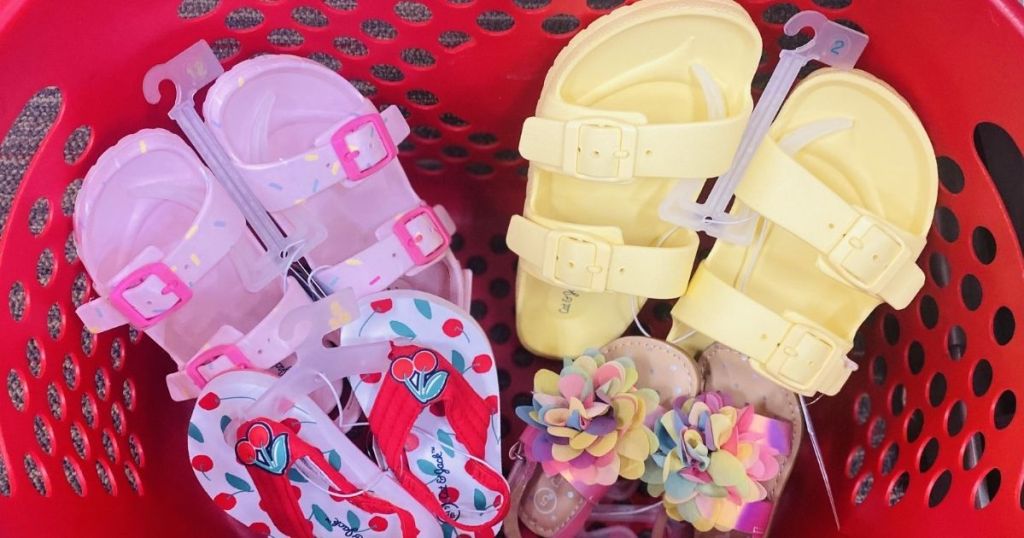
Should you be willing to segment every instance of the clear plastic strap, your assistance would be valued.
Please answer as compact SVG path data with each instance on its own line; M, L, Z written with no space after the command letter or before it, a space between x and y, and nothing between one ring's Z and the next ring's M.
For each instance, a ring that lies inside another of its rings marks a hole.
M829 20L822 14L814 11L803 11L792 17L784 27L785 34L792 36L807 28L814 30L814 36L806 45L794 50L782 50L778 64L754 109L730 169L718 179L704 204L694 201L683 188L671 194L671 211L662 211L662 218L678 225L693 229L733 243L747 244L752 240L757 219L749 209L742 208L730 214L727 210L739 182L745 174L755 154L803 67L813 59L840 69L852 69L869 41L866 35Z

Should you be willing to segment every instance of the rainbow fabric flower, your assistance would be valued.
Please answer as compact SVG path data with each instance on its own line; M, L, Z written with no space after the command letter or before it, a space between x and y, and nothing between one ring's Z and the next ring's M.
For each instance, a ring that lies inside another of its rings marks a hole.
M730 405L725 395L713 391L686 400L679 406L663 415L654 428L660 445L649 460L643 478L652 496L663 495L663 502L668 515L674 519L688 521L700 532L715 528L724 532L732 529L743 505L765 499L767 492L761 484L778 476L780 469L778 458L780 451L770 444L767 434L754 425L756 414L751 406L737 408Z
M527 450L531 458L541 463L548 477L559 473L568 481L591 485L612 485L620 475L627 479L639 479L644 472L644 462L658 446L654 433L643 423L647 413L658 405L658 396L653 390L635 388L638 375L632 359L622 357L607 361L603 355L593 352L574 359L566 359L560 374L547 370L540 370L535 374L533 404L516 408L517 415L531 427L540 430Z

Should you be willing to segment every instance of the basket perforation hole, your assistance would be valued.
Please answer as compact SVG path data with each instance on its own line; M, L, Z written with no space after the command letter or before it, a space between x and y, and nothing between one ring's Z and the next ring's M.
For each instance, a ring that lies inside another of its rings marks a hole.
M38 445L43 452L49 455L53 455L54 451L54 438L52 428L46 419L40 415L36 415L33 420L33 432Z
M62 458L62 470L70 488L79 496L85 496L85 480L80 468L77 463L73 461L68 457Z
M525 10L534 10L543 8L548 6L551 2L551 0L514 0L514 4L518 7Z
M858 505L862 504L866 499L873 487L874 483L874 476L869 473L860 480L855 488L854 503Z
M14 408L19 411L24 411L27 404L28 396L27 388L23 376L17 371L13 369L9 371L7 378L7 390L10 401Z
M80 346L83 353L87 356L92 356L96 342L96 336L83 327L80 336Z
M379 80L386 82L390 82L394 83L404 80L405 76L401 69L396 66L388 64L378 64L371 66L370 71L373 76Z
M498 141L498 137L492 133L484 132L479 132L475 133L471 133L468 137L469 142L475 145L483 147L488 147L496 145Z
M884 440L887 427L887 422L884 418L880 417L875 419L870 428L868 441L871 448L878 448Z
M454 160L461 160L467 158L469 155L469 150L464 147L456 145L449 145L441 148L441 153L450 158Z
M322 28L327 26L329 21L326 15L318 9L308 6L300 6L293 9L291 15L296 22L302 25L313 28Z
M900 450L898 443L891 443L883 453L881 461L880 471L882 475L886 475L890 473L894 467L899 455Z
M50 412L54 419L59 421L62 420L65 415L66 409L66 403L64 395L60 388L54 382L50 382L47 387L47 401Z
M993 335L998 345L1007 345L1012 339L1015 333L1015 318L1012 312L1009 308L1003 306L998 308L993 318Z
M90 450L90 446L81 424L75 423L70 426L69 433L72 447L79 458L84 460L89 456Z
M40 144L53 125L61 108L62 102L61 92L55 87L47 87L40 90L26 102L0 144L0 158L4 163L4 181L0 186L0 231L3 231L12 202L27 169Z
M959 222L952 210L947 207L941 206L936 209L934 225L941 237L948 242L953 243L959 238L960 230Z
M988 391L991 386L993 378L993 369L991 363L985 359L981 359L975 366L972 373L972 390L975 396L981 397Z
M366 80L356 79L349 82L365 97L369 98L374 96L378 92L376 85Z
M982 302L983 294L981 283L977 277L971 274L967 274L961 281L960 288L962 302L967 309L971 311L977 310L980 306Z
M291 28L277 28L269 32L267 36L268 42L273 46L285 49L294 49L300 47L306 40L299 31Z
M116 463L119 458L119 450L118 448L112 432L106 429L101 432L100 440L106 456L111 463Z
M40 496L49 496L49 481L48 476L36 457L27 453L23 459L23 464L29 481Z
M116 486L109 465L102 461L95 461L95 468L97 476L103 489L110 495L116 495Z
M40 285L46 286L51 282L56 270L56 260L53 251L49 248L45 248L40 254L37 260L36 269L36 277Z
M964 446L963 453L963 466L964 470L971 470L977 466L984 454L985 448L985 437L983 433L979 431L970 436Z
M778 38L778 43L781 49L792 50L801 47L810 41L812 35L808 32L801 32L793 36L786 35L784 34Z
M967 407L963 401L957 401L951 408L947 417L946 425L947 433L951 436L956 436L962 431L967 417Z
M433 15L430 9L423 3L405 0L396 3L393 9L396 15L401 19L410 23L425 23L429 21Z
M27 293L24 285L20 282L16 281L12 285L9 291L8 298L8 302L9 312L14 321L18 322L23 319L27 305L28 299Z
M893 389L890 398L890 410L894 416L899 416L905 409L907 402L908 394L904 384L897 384Z
M978 261L985 265L991 264L995 259L997 250L995 238L989 229L985 227L979 226L974 229L972 233L972 249L975 256Z
M137 328L132 325L129 325L128 328L129 341L133 343L137 343L140 341L142 333Z
M118 338L112 339L110 350L111 365L117 372L123 368L125 355L123 339Z
M939 406L943 401L946 395L947 389L947 381L945 376L940 372L933 375L928 385L928 391L929 403L934 407Z
M28 372L34 377L39 378L44 368L44 355L37 342L34 338L29 338L29 339L26 345L26 357L28 365Z
M134 493L141 495L142 493L142 487L140 478L137 472L131 464L127 462L123 464L123 468L127 484Z
M50 220L51 216L51 205L48 199L44 198L39 198L33 204L29 212L28 229L33 236L38 236L42 234Z
M925 362L925 353L923 345L920 342L914 341L909 344L907 355L907 362L909 371L916 376L918 374L923 370Z
M915 409L910 415L906 424L906 437L908 442L913 443L919 438L922 432L924 424L924 413L919 409Z
M929 270L933 280L939 288L943 288L949 284L951 274L950 266L947 258L942 253L934 252L929 256Z
M76 275L71 287L71 300L74 307L77 308L84 303L89 289L88 278L84 272L81 272Z
M494 158L499 161L506 163L515 162L519 160L521 156L517 150L509 148L510 149L503 149L499 150L494 153Z
M923 325L928 329L932 329L936 327L938 323L939 313L938 305L935 299L929 295L922 295L919 306L919 314Z
M454 51L470 44L472 40L472 36L466 32L455 30L448 30L439 34L438 41L442 47L450 51Z
M919 472L924 473L928 471L934 466L939 454L940 446L936 438L930 438L924 445L919 455L918 462Z
M125 412L123 407L119 402L114 402L111 407L110 412L112 424L115 431L122 436L126 431L125 416Z
M858 445L850 454L847 461L847 477L852 478L859 474L862 468L866 456L866 452L864 448Z
M501 33L509 30L515 25L515 19L509 14L503 11L493 10L480 13L476 20L477 25L484 31L492 33Z
M78 257L76 243L75 245L73 234L69 234L66 240L65 239L64 252L65 260L69 263L73 263L77 261Z
M96 424L96 416L97 410L95 401L91 395L87 394L83 394L81 398L81 411L86 424L91 428L95 428Z
M1000 430L1005 429L1012 421L1015 415L1017 403L1015 393L1008 389L1001 393L996 402L993 413L993 421L996 428Z
M197 18L207 14L213 11L217 6L220 0L184 0L179 4L178 11L178 16L185 20Z
M142 467L144 463L143 453L141 444L137 437L133 434L128 436L127 443L129 454L132 460L136 466Z
M246 6L231 11L225 18L225 24L229 29L236 30L247 30L255 28L262 24L265 18L263 12L255 8Z
M951 158L944 156L937 157L937 165L939 177L941 183L947 191L953 194L958 194L963 190L965 182L963 172L960 166Z
M872 381L877 385L881 386L884 384L887 377L888 368L884 357L878 356L872 361L871 372Z
M440 121L446 125L455 128L463 128L468 126L469 122L461 117L457 115L450 112L444 112L439 117Z
M94 383L95 393L99 399L105 401L108 399L110 386L109 376L104 369L101 368L96 370L93 377Z
M967 346L967 335L964 329L959 325L953 325L950 329L947 335L947 351L951 359L958 362L965 354Z
M374 39L384 41L394 40L398 34L394 26L388 22L380 19L368 19L362 22L361 27L362 31L368 36Z
M50 306L47 313L47 330L50 338L56 340L60 337L65 325L65 319L63 311L59 305L55 303Z
M0 454L0 496L6 497L10 497L12 493L11 489L11 485L6 462L2 454Z
M895 316L890 313L885 315L883 322L883 334L887 342L891 345L897 344L899 340L901 332L899 321Z
M75 202L79 191L80 191L83 180L80 178L69 183L65 189L61 199L61 210L63 215L69 217L73 214Z
M218 59L223 62L232 58L240 52L241 48L241 43L238 39L231 37L216 39L210 43L211 48Z
M910 480L910 475L904 470L893 482L889 490L887 501L889 506L892 507L899 503L904 497L909 486Z
M75 164L82 156L90 143L92 136L92 128L87 125L82 125L73 130L65 142L64 151L64 159L67 164Z
M815 4L824 8L831 9L841 9L850 6L853 0L813 0Z
M130 410L134 410L136 403L136 392L134 384L130 379L125 379L122 385L122 400L126 409Z
M1019 179L1024 177L1024 159L1018 146L1011 136L1001 127L993 123L981 123L974 130L974 142L976 151L1001 196L1006 212L1017 232L1018 240L1024 246L1024 183Z
M770 6L762 12L762 18L766 23L780 25L784 24L794 15L801 10L796 5L789 3L778 3Z
M854 408L854 417L857 423L861 425L866 424L871 414L871 400L868 394L864 393L856 398Z
M995 468L989 471L976 485L974 493L974 507L977 509L984 509L995 499L1000 489L1001 483L1001 473L999 469Z
M334 46L341 54L352 57L362 57L368 55L368 49L365 43L355 37L343 36L334 39L333 44Z
M540 26L544 32L553 35L562 35L572 33L580 27L581 23L579 19L573 15L564 13L553 15L543 20Z
M587 0L587 6L591 9L601 11L610 10L623 4L625 0Z
M414 67L421 68L425 68L434 66L436 62L435 58L429 50L421 48L406 48L401 51L400 56L403 62Z
M355 9L358 5L357 0L324 0L324 4L333 9L341 11L350 11Z
M951 487L953 478L952 473L948 470L944 470L933 483L929 492L928 505L931 509L937 507L946 497Z

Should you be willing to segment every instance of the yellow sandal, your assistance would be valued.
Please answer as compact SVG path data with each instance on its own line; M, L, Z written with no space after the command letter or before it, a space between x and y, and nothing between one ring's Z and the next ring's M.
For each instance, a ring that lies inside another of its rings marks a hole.
M682 340L695 331L703 336L683 343L691 352L710 337L750 357L750 365L762 375L804 396L820 392L832 396L842 387L855 365L845 357L857 328L876 306L884 301L897 308L905 308L924 283L924 275L914 262L923 248L937 196L937 164L929 139L913 110L893 89L865 72L824 69L798 85L777 118L736 192L736 199L762 216L756 242L746 247L719 241L694 274L688 289L672 311L674 326L669 340Z
M517 325L521 342L534 353L554 357L576 356L596 342L608 342L621 334L632 321L635 309L647 298L676 298L684 292L697 247L697 235L691 231L672 232L674 226L659 219L658 206L680 179L714 177L728 169L752 108L749 86L761 53L761 39L748 14L732 0L643 0L601 18L575 37L559 55L547 76L535 116L525 122L519 151L531 162L524 215L511 219L507 243L520 257L516 289Z

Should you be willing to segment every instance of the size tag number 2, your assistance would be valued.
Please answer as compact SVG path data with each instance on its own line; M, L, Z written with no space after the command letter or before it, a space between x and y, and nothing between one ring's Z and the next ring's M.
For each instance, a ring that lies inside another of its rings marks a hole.
M846 47L846 42L843 40L837 40L831 45L830 52L834 55L838 55L841 53L842 49Z

